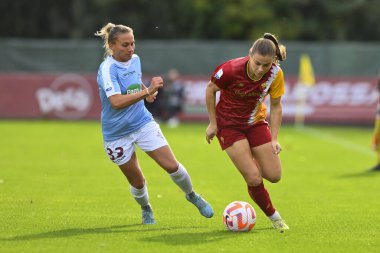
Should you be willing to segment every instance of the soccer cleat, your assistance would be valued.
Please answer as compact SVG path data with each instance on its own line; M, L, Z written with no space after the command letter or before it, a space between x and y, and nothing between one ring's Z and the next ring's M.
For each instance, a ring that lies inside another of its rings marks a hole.
M380 172L380 164L377 165L368 170L368 172Z
M202 216L207 217L205 218L210 218L212 217L214 213L212 208L210 204L205 201L199 194L193 193L189 193L191 194L186 194L186 199L197 207Z
M146 205L148 206L142 207L142 224L156 224L156 222L153 215L153 211L150 205Z
M288 226L283 219L279 218L281 219L276 219L272 221L273 225L273 227L277 230L282 233L286 230L289 230L289 227Z

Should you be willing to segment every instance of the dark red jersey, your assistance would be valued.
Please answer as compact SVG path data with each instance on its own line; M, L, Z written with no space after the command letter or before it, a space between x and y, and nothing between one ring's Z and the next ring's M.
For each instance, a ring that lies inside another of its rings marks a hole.
M211 77L211 81L217 85L220 89L220 96L219 101L216 106L216 114L218 127L244 127L265 121L267 116L266 107L263 102L266 97L269 93L271 98L276 98L281 97L284 93L284 80L283 73L280 67L273 63L270 69L260 80L256 82L249 78L247 71L249 56L233 59L218 66Z

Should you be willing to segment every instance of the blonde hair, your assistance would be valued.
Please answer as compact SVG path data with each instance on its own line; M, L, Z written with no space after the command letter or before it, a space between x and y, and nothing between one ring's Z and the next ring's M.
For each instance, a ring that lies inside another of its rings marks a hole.
M98 36L102 38L104 42L105 53L105 57L113 54L112 50L110 48L110 44L114 43L119 33L132 33L133 35L133 29L127 26L121 25L116 25L112 23L108 23L95 33L95 36Z
M279 61L284 61L286 58L286 49L284 45L280 44L275 36L269 33L265 33L263 37L256 40L253 45L250 49L249 51L250 55L252 55L256 53L258 53L265 56L269 55L275 57L275 62L277 65Z

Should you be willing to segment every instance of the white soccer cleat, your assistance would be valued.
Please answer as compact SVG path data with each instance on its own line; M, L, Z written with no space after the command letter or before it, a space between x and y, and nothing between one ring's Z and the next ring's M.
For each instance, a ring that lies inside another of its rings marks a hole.
M273 227L281 233L282 233L286 230L289 230L289 226L286 224L284 220L280 218L281 219L276 219L272 221Z

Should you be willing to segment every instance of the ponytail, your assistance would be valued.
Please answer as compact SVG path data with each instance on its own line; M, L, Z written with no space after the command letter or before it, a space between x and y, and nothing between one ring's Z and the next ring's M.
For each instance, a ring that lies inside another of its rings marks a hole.
M119 33L126 33L130 32L133 33L133 31L130 27L122 25L116 25L112 23L108 23L99 30L94 35L102 38L104 43L103 47L105 48L105 57L113 54L112 50L110 48L110 44L114 43Z
M284 61L286 58L286 49L284 45L279 44L278 39L273 35L269 33L265 33L263 37L264 39L268 39L273 42L276 48L276 56L279 61Z
M262 55L269 55L275 57L275 63L279 64L278 63L278 61L284 61L286 58L286 47L281 44L280 44L275 36L269 33L265 33L263 37L256 40L250 50L250 54L253 55L254 53L258 53Z

